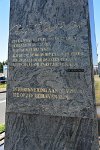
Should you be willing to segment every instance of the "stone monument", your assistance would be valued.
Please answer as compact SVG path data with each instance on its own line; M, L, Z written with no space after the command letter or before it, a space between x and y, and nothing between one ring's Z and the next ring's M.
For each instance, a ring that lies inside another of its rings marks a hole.
M8 81L7 98L6 121L6 129L5 150L99 150L98 145L97 124L95 102L94 84L93 77L92 54L91 38L90 21L90 13L89 9L92 3L92 0L19 0L11 0L10 15L9 47Z

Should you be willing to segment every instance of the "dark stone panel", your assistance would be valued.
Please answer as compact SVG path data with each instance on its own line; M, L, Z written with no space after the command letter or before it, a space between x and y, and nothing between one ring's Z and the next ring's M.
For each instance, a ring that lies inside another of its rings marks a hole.
M6 118L7 123L7 127L5 145L5 150L98 150L97 142L98 140L96 127L97 127L96 121L88 118L78 118L64 117L52 116L34 115L30 115L11 113L7 113Z
M29 0L31 1L23 0L11 0L10 23L9 51L9 68L8 77L7 108L7 112L15 112L19 113L49 115L57 116L86 117L95 118L96 114L95 104L95 100L93 87L92 68L92 61L91 55L92 53L90 36L89 11L88 0L79 0L75 1L69 0ZM36 89L45 89L50 91L48 92L38 92L33 90Z

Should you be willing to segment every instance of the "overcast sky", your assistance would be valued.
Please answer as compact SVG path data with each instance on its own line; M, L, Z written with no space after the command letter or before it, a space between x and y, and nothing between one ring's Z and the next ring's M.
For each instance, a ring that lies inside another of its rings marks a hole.
M4 61L7 60L8 44L8 36L9 32L8 34L9 28L9 9L10 5L9 7L10 0L0 0L0 61ZM100 62L100 0L93 0L94 4L94 11L95 27L96 39L97 47L98 59Z

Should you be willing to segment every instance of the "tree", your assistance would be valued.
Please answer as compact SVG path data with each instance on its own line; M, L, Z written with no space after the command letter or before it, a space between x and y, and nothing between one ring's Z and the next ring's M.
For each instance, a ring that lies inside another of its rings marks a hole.
M5 65L8 65L8 60L6 60L5 63Z
M4 72L3 71L3 63L0 62L0 73Z
M8 60L5 61L1 62L0 63L0 73L4 72L3 71L3 65L7 65L8 64Z

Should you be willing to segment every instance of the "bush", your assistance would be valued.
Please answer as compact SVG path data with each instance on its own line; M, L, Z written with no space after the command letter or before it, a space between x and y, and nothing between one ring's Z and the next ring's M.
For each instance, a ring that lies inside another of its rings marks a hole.
M4 130L5 132L5 125L1 124L0 125L0 132L1 134Z

